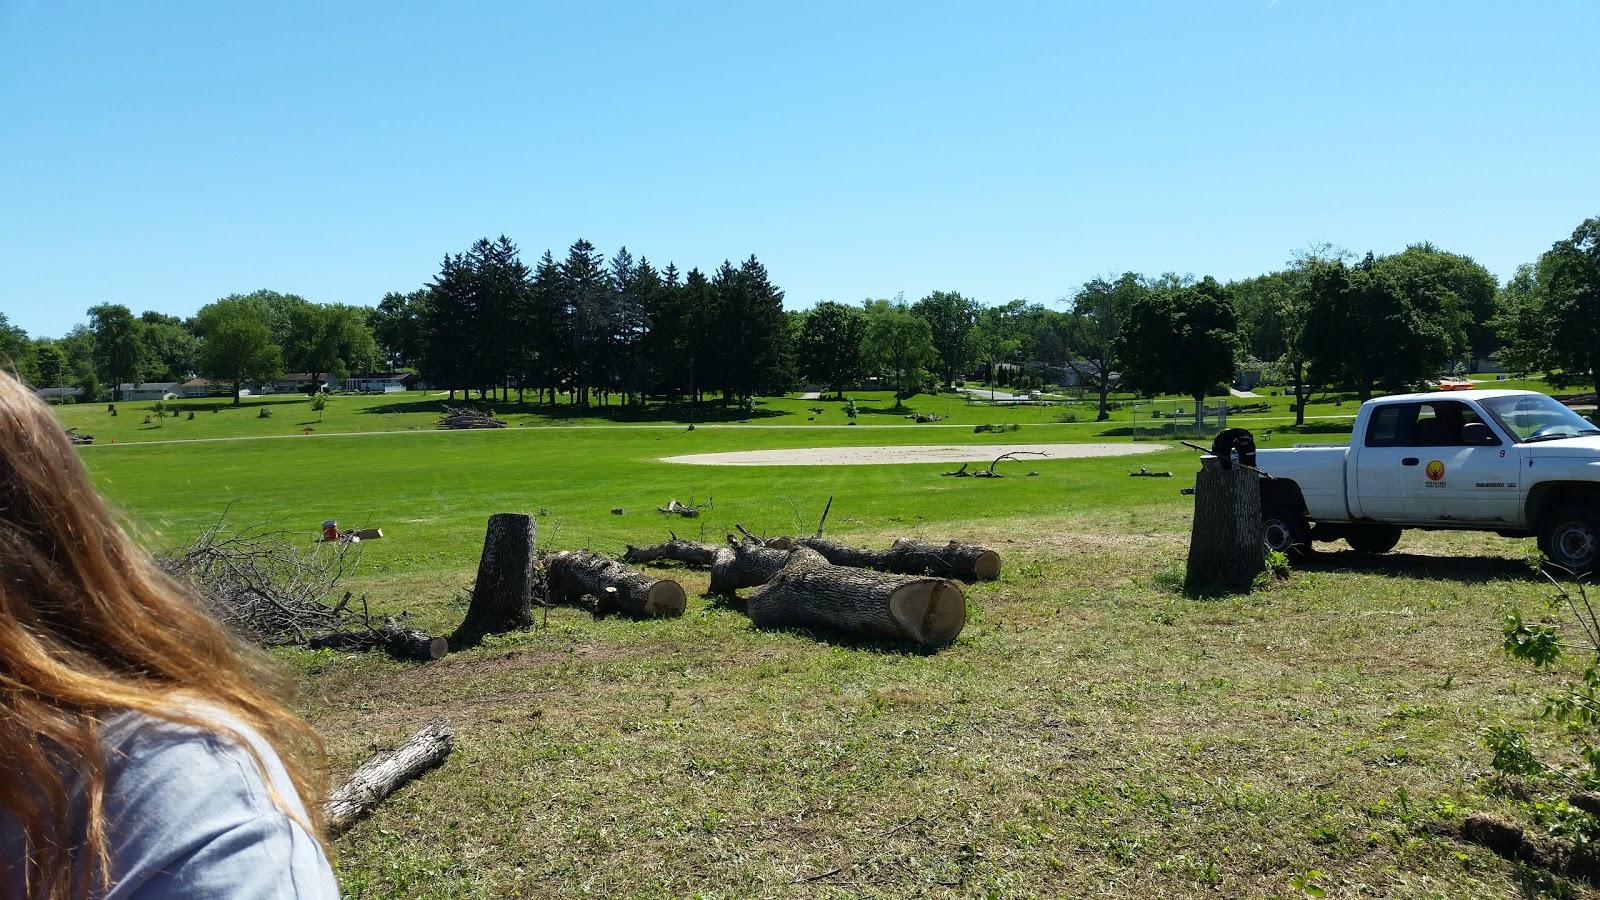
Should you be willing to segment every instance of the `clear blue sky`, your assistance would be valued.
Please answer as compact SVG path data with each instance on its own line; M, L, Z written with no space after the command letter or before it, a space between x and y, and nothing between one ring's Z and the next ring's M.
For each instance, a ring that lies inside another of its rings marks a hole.
M418 287L443 255L483 235L510 234L530 259L583 235L609 253L619 245L686 269L757 253L788 293L790 306L952 288L984 300L1056 300L1096 273L1170 270L1235 278L1273 269L1310 241L1389 252L1421 239L1474 256L1502 278L1600 210L1600 4L1593 0L1384 2L1341 0L1098 0L1092 3L375 3L0 3L0 310L34 334L62 333L102 300L184 314L221 295L267 287L320 300L374 304L385 291Z

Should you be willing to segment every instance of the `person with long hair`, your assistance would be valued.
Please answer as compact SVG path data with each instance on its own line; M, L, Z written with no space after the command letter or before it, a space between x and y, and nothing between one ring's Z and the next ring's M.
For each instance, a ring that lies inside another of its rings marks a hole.
M50 410L16 379L0 371L0 898L11 900L336 897L337 889L323 842L319 801L325 787L323 749L315 733L263 686L274 683L263 655L246 648L203 612L189 590L160 571L152 558L125 534Z

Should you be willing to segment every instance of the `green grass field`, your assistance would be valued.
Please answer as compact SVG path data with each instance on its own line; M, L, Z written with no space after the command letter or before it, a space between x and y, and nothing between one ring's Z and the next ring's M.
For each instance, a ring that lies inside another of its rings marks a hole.
M254 404L143 427L144 404L62 408L63 419L100 439L82 458L150 545L181 544L228 506L234 522L271 521L312 536L323 518L384 528L386 539L366 545L354 586L380 611L408 611L421 627L447 633L461 618L488 514L538 510L541 544L611 551L677 533L716 542L737 523L763 533L810 531L831 495L830 535L876 545L904 535L984 541L1004 555L1002 580L969 588L969 625L955 644L931 655L834 641L809 633L755 631L735 607L703 599L704 574L678 571L692 598L681 620L632 622L557 608L545 628L499 637L426 666L322 651L279 652L300 691L296 703L325 736L339 773L438 714L455 723L459 748L444 767L404 790L335 844L343 887L351 897L1307 896L1306 884L1333 896L1504 897L1535 888L1511 863L1436 833L1464 810L1507 807L1491 781L1481 730L1503 720L1524 726L1546 747L1563 739L1535 716L1553 677L1501 658L1499 621L1512 605L1538 610L1546 593L1522 562L1530 543L1452 534L1408 535L1394 555L1373 558L1340 551L1250 597L1205 601L1178 590L1192 501L1177 494L1196 461L1184 448L1139 457L1015 462L999 480L940 478L950 466L718 467L660 463L667 454L789 447L1126 440L1129 410L1107 423L1054 423L1062 408L985 409L948 397L914 397L909 406L946 415L947 429L909 423L883 395L860 397L863 425L849 428L837 403L774 398L753 417L749 428L624 427L645 422L503 410L515 427L492 432L432 432L439 397L335 398L319 424L302 399ZM1299 434L1271 414L1248 427L1274 431L1265 444L1342 439L1348 419L1315 419ZM653 509L671 497L713 503L699 520L665 519ZM1015 433L973 434L971 424L1022 422ZM1127 478L1138 467L1173 470L1175 479ZM1352 415L1331 400L1312 415Z

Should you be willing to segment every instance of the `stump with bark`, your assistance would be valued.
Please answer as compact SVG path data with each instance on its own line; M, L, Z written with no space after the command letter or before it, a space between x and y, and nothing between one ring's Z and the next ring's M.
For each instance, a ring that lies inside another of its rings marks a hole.
M753 623L761 628L816 627L868 638L910 642L925 647L936 647L954 640L964 626L966 610L963 589L955 582L938 578L898 575L830 564L818 554L798 548L787 565L749 597L745 608Z
M622 558L623 562L632 565L637 565L665 560L679 562L692 566L706 568L711 566L718 548L697 542L680 539L674 534L669 541L646 547L628 546Z
M973 581L997 579L1000 571L1000 556L994 551L980 546L952 541L942 545L900 538L886 551L874 551L850 547L820 538L806 538L799 542L820 553L832 564L859 567L900 574L922 574Z
M452 729L447 721L439 719L428 724L392 751L376 754L361 765L344 784L332 792L322 805L328 834L336 835L346 830L399 788L429 770L443 763L453 749L454 740Z
M595 597L595 614L602 615L615 611L638 617L664 618L681 616L686 608L686 594L677 581L651 578L618 562L588 551L566 551L549 556L545 561L552 598L573 603L586 596Z
M717 550L712 563L709 593L725 597L733 597L738 589L758 586L766 583L778 574L799 550L787 544L780 548L745 540ZM812 551L806 551L812 556L820 557Z
M1265 539L1257 470L1240 467L1222 469L1209 458L1198 474L1195 489L1195 506L1185 580L1186 590L1198 593L1224 592L1245 593L1250 591L1258 575L1265 571Z
M536 523L533 517L524 514L503 513L490 516L470 606L457 634L478 635L504 632L531 626L533 622L532 604L541 587L538 557L535 551Z

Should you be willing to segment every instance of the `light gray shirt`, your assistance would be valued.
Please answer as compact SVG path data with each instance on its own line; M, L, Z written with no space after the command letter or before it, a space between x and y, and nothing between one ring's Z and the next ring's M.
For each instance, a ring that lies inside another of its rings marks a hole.
M337 898L337 886L328 861L315 839L271 799L268 782L291 811L303 817L305 810L279 758L256 732L227 715L206 707L202 714L240 733L260 756L267 775L266 781L251 754L235 742L214 733L133 713L112 715L102 728L107 770L105 810L112 879L110 888L92 895L103 900L183 900L224 897L263 900ZM11 897L23 897L25 840L13 816L0 809L0 882L9 886ZM82 834L81 808L74 823L75 833Z

